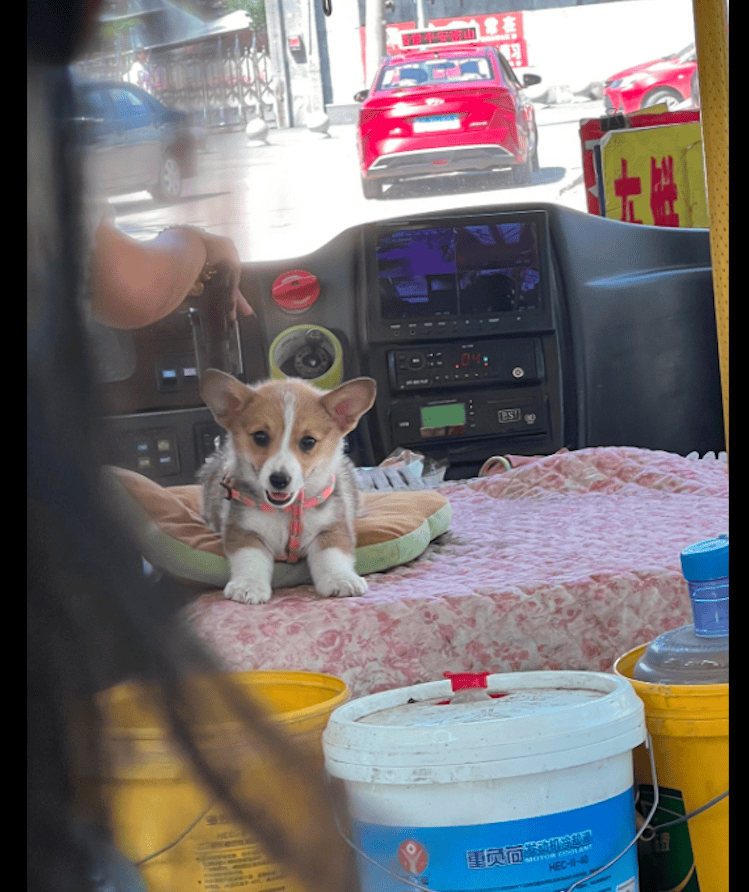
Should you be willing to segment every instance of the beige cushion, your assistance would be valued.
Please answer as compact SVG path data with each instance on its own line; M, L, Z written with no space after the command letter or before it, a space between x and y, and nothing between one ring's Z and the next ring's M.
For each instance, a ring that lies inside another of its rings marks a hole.
M229 581L229 566L223 550L220 536L208 527L201 513L201 487L197 485L165 487L135 472L107 466L103 479L106 492L135 534L144 558L155 567L177 577L203 584L213 584L222 587ZM363 512L356 522L357 541L356 568L360 574L378 572L413 559L422 553L431 540L449 528L452 510L446 497L434 491L401 491L394 492L362 493ZM274 571L273 587L282 587L308 583L310 578L306 560L292 565L277 559Z

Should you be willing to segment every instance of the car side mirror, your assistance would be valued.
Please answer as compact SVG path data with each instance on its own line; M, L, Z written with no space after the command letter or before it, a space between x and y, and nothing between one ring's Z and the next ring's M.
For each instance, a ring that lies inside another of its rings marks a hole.
M542 81L542 77L538 75L525 73L523 76L523 84L526 88L537 84Z
M363 102L366 98L369 91L365 89L354 94L354 101L359 102Z

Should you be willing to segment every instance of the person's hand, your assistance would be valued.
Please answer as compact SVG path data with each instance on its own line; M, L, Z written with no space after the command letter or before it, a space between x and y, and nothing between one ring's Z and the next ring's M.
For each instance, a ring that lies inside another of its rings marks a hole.
M241 265L236 247L233 241L229 238L202 231L201 234L204 240L207 254L206 264L209 268L224 262L229 268L232 275L232 307L230 315L232 320L236 320L238 311L247 316L255 314L253 309L239 290L239 283L241 271Z

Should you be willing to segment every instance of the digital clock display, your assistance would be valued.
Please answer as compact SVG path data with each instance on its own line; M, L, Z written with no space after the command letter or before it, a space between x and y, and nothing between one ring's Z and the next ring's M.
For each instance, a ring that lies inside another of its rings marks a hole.
M469 352L465 351L460 353L458 360L455 362L454 367L456 370L465 369L473 369L488 368L490 364L490 356L482 352Z

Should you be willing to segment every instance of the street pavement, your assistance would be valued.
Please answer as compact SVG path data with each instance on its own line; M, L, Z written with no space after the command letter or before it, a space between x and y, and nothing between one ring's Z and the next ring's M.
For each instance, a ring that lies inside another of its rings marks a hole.
M529 186L512 187L506 174L454 177L397 184L386 190L382 200L365 200L362 194L356 149L355 125L331 126L328 137L300 128L268 131L267 143L250 143L243 131L209 133L205 150L199 156L199 176L186 182L182 199L169 205L158 204L145 192L111 198L118 227L137 238L151 238L167 225L190 223L233 238L243 261L303 257L349 227L363 222L435 210L518 203L553 202L586 211L578 122L583 119L603 115L603 102L591 100L563 105L537 105L540 169Z

